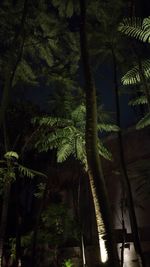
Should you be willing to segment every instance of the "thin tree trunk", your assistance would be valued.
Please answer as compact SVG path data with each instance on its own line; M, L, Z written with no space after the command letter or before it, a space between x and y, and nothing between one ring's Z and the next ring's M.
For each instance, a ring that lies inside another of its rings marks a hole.
M21 224L20 219L19 204L19 192L20 194L19 186L19 182L16 176L16 252L15 263L15 267L18 267L21 263L22 256L21 253L21 233L20 228Z
M116 245L114 237L113 229L111 224L112 218L110 214L110 210L107 193L104 180L102 175L98 150L97 143L98 139L97 128L97 112L96 95L96 91L91 71L87 44L86 21L86 11L85 0L80 0L81 17L80 32L80 39L81 53L83 65L83 69L85 81L86 101L86 148L88 168L88 172L94 196L95 210L99 216L95 219L97 219L98 233L100 239L104 244L105 248L106 248L109 266L114 267L118 267L119 263Z
M0 267L4 266L3 265L3 251L5 235L6 231L7 223L7 216L8 212L9 200L11 185L10 183L9 183L5 185L4 190L3 200L1 216L0 227Z
M11 186L10 177L6 177L6 179L3 190L4 193L2 203L1 215L0 226L0 267L4 266L3 265L3 251L5 236L7 224L7 220L8 210L10 194ZM6 127L4 122L3 124L4 141L5 145L5 152L9 151L8 150L8 137L6 133ZM7 166L8 170L10 168L11 170L11 167L9 159L7 161Z
M32 246L31 263L32 267L35 267L37 263L36 260L37 243L38 234L40 221L41 217L41 214L43 210L44 204L46 199L47 191L49 187L49 183L48 179L47 179L44 190L43 194L39 208L37 216L35 225L33 233Z
M0 108L0 127L1 127L4 120L5 116L9 103L10 99L10 95L14 78L17 68L21 60L23 51L25 35L24 37L24 27L26 19L27 14L28 0L25 0L24 2L24 6L23 10L22 17L19 29L14 37L14 39L11 47L9 53L9 58L7 63L5 62L6 67L3 69L5 69L4 76L4 83L2 97ZM17 48L17 57L15 56L16 50Z
M134 204L131 187L130 182L127 171L125 160L123 143L121 129L118 133L118 143L120 159L121 173L122 181L124 184L127 199L129 215L130 219L131 228L133 236L133 239L135 250L137 254L138 259L140 266L145 267L145 262L144 257L142 251L139 234L138 228L136 215L135 211ZM115 54L113 50L112 51L113 62L114 72L114 84L115 88L116 104L116 110L117 118L116 116L117 124L120 128L121 124L120 115L119 93L118 83L117 76L117 66Z
M125 198L122 198L121 203L121 216L122 230L122 239L121 252L121 256L120 260L121 264L120 262L121 267L123 267L124 263L124 253L125 239L125 232L126 234L125 230L125 227L124 214Z

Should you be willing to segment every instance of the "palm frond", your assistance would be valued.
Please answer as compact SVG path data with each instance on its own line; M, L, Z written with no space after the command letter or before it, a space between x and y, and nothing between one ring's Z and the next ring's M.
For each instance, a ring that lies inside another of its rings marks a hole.
M62 146L58 147L57 154L57 161L60 163L64 162L74 151L73 147L71 142L67 143L69 142L64 142Z
M77 120L77 122L81 121L79 122L84 121L85 121L86 108L84 104L79 105L74 111L73 109L73 111L71 115L71 116L74 122L75 121L76 122Z
M99 123L97 127L98 131L112 132L116 132L119 131L119 127L117 125L113 124L103 123Z
M136 66L135 66L124 75L121 80L123 85L131 85L136 84L141 82L141 81L139 73L139 68L137 64ZM144 60L142 63L143 70L145 75L145 78L150 79L150 59L146 59L148 60Z
M145 95L141 95L143 96L137 97L134 99L130 100L128 104L132 106L143 105L148 103L147 98Z
M142 21L141 18L135 17L131 18L125 18L120 24L118 28L118 30L128 36L141 40L141 41L150 43L150 17L146 18Z
M111 161L112 159L112 155L110 151L108 151L108 149L104 146L100 140L99 139L98 146L98 150L100 155L104 158Z
M150 113L148 113L137 123L136 128L137 129L141 129L150 125Z
M42 173L28 168L22 165L18 164L18 170L20 174L29 178L32 178L36 176L41 176L46 178L47 176L46 175Z
M57 126L62 127L70 123L70 121L66 119L62 118L59 118L48 116L44 117L36 117L32 119L32 123L35 124L37 124L41 126L43 125L44 126L52 126L50 127Z

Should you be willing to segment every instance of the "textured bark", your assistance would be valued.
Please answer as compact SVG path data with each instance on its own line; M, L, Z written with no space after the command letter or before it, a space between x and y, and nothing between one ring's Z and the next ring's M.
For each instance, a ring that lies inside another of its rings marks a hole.
M97 115L96 92L95 87L90 65L88 49L87 43L86 22L86 9L84 0L80 0L81 17L80 32L80 39L81 53L83 65L83 70L85 81L86 103L86 148L88 168L88 173L90 178L90 182L92 186L94 195L95 210L97 214L100 214L100 218L97 217L98 229L100 238L104 240L106 248L108 255L108 260L109 266L114 267L119 267L119 262L117 252L116 244L114 238L113 228L111 223L112 219L110 214L110 210L108 198L104 180L102 175L100 161L97 144L98 137L97 130Z
M145 267L145 262L144 257L142 251L139 234L138 228L136 215L135 211L134 204L131 187L130 182L127 171L125 160L123 143L121 129L118 133L118 144L120 159L120 165L121 167L120 172L121 170L122 183L124 186L127 200L129 215L132 233L133 235L133 239L135 250L136 251L140 266L143 267ZM121 127L120 114L119 94L119 89L117 77L117 64L115 54L113 50L112 51L113 60L114 74L114 84L115 88L116 104L116 112L117 116L116 118L116 122L119 127Z

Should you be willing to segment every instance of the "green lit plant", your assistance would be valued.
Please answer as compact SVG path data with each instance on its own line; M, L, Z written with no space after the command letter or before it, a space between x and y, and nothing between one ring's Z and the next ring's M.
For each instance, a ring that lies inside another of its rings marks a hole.
M135 85L139 84L140 86L140 96L130 102L129 104L133 106L139 105L143 105L143 104L148 106L148 111L144 117L137 123L136 128L139 129L143 128L150 125L150 93L148 83L149 78L150 80L150 59L141 60L139 56L136 51L137 61L138 59L138 64L136 65L130 70L122 77L122 81L123 85ZM150 17L148 17L142 20L141 18L134 17L132 18L127 18L122 21L119 26L119 31L128 36L134 39L136 39L146 43L150 43Z
M71 259L66 259L65 261L64 259L64 263L63 261L62 267L73 267L73 264Z

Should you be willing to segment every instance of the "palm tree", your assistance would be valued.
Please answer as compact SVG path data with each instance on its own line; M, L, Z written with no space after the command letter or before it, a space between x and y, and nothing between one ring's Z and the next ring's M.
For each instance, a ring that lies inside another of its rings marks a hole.
M97 130L97 112L96 95L96 91L93 77L90 62L88 47L87 30L86 25L87 21L86 12L86 5L84 0L80 0L80 11L81 15L80 28L80 40L81 54L83 65L83 70L85 83L86 103L86 150L88 170L89 175L93 190L93 194L95 198L95 204L98 215L99 213L98 226L97 224L99 238L104 244L105 248L107 252L107 260L111 267L119 266L119 262L117 252L113 231L113 228L111 224L111 216L108 198L104 178L102 172L97 144L98 137Z
M86 156L85 145L85 121L86 109L84 104L80 104L77 108L73 110L70 116L70 119L50 117L49 116L41 118L35 118L33 123L38 123L41 127L41 134L39 131L39 136L37 141L35 145L39 152L45 151L56 148L57 150L57 161L62 162L66 161L71 155L79 161L83 166L83 167L88 174L92 194L94 203L97 225L98 228L99 224L100 219L101 221L101 216L99 212L94 185L88 168ZM112 131L116 131L119 129L115 125L106 123L102 120L97 126L98 131L105 131L109 132ZM98 151L100 155L108 160L111 160L111 154L103 145L99 138L98 140ZM103 259L104 261L102 249L103 244L102 239L100 234L99 236L99 241L101 252L102 261Z
M124 44L122 43L117 31L118 25L118 18L117 16L114 18L111 13L111 19L108 10L112 13L111 9L104 9L102 13L102 16L97 16L98 30L95 35L95 38L92 37L92 42L97 40L96 47L94 50L92 46L91 52L95 52L95 56L97 57L97 61L101 64L102 58L108 57L106 58L112 59L113 81L115 94L116 104L116 123L120 129L121 124L120 111L119 88L118 75L118 70L119 62L122 68L123 50L125 50ZM125 195L127 199L129 214L132 232L133 234L133 240L137 254L140 263L141 265L141 261L144 267L144 260L141 247L136 217L135 212L133 199L130 182L127 171L126 166L124 154L124 149L121 130L117 133L118 137L118 144L120 159L121 182L122 186L122 192L124 200L124 206L125 204ZM99 49L97 49L97 44L99 44ZM114 8L112 12L115 12Z

